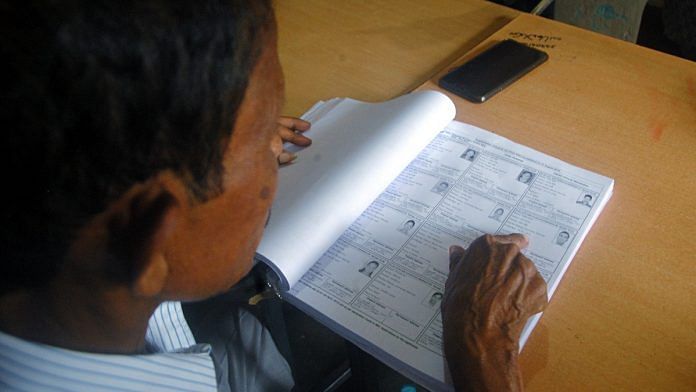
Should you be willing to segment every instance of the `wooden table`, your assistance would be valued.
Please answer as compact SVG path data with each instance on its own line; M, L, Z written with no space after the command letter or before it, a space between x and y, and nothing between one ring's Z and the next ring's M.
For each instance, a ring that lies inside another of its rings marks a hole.
M481 106L457 100L458 118L577 165L616 179L614 196L579 251L520 357L527 390L696 390L696 228L696 64L620 41L531 16L522 16L504 28L492 40L510 37L544 46L550 57L549 62ZM518 14L514 11L481 1L406 1L344 2L283 0L277 3L281 56L287 79L287 114L300 114L317 100L341 95L364 100L384 100L420 87L437 88L430 80L491 34L502 28ZM491 43L485 42L471 53L475 53Z
M286 78L286 114L300 115L318 100L340 96L370 101L382 101L409 92L513 19L518 13L511 9L480 1L440 0L380 1L283 0L275 2L279 29L279 51Z

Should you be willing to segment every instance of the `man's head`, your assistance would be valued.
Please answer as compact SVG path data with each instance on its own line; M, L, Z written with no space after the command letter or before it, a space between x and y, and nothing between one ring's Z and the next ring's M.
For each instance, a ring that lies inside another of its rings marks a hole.
M377 261L371 260L373 261L369 261L361 271L365 274L370 275L379 267L379 263Z
M403 227L404 230L408 230L412 229L415 225L415 221L413 220L406 220L408 221L404 222Z
M522 171L518 177L518 180L526 184L530 182L533 176L531 172L527 171Z
M3 131L5 182L13 187L11 202L2 206L2 291L43 287L58 279L80 282L110 283L160 298L202 298L229 287L248 270L275 190L277 164L270 147L282 98L282 77L275 47L275 26L269 1L204 0L195 2L133 1L115 2L94 0L61 2L29 1L3 7L2 56L8 68L0 113Z
M592 200L592 196L589 194L585 194L583 197L584 202L589 204Z
M570 235L567 231L562 231L557 235L556 242L558 245L562 245L566 243L569 239Z
M429 300L429 304L432 305L434 305L443 299L443 294L439 292L436 292L432 294Z
M497 208L494 212L493 216L500 217L504 214L504 210L501 208Z

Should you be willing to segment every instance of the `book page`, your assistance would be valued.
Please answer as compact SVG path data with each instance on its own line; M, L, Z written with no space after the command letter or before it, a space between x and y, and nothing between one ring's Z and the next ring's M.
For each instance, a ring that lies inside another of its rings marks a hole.
M471 241L485 233L523 233L529 237L530 245L524 252L535 264L548 285L550 298L587 232L612 192L613 180L576 167L478 128L453 121L410 164L341 236L291 291L292 301L371 353L429 388L445 390L446 368L442 352L442 331L440 304L448 271L448 250L450 245L468 246ZM523 334L523 342L539 318L535 317L528 324Z
M281 277L284 288L290 288L340 236L345 230L430 141L455 117L454 104L442 93L430 91L406 95L384 103L370 104L348 99L333 100L312 109L309 113L314 122L310 131L305 134L313 139L312 146L298 152L298 159L292 164L280 170L277 195L273 205L269 222L256 256L271 265Z

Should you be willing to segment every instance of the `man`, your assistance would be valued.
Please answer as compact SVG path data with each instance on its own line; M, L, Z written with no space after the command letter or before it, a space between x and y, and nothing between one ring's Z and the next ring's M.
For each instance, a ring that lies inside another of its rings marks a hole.
M592 207L592 199L593 199L592 195L589 194L585 194L582 199L577 201L576 203L588 207Z
M475 158L478 152L475 150L471 149L467 149L464 153L460 155L460 158L470 161L474 162L473 161Z
M437 193L441 195L445 194L449 188L449 183L446 181L439 181L431 190L432 192Z
M2 389L36 390L40 388L162 390L213 390L220 386L238 390L288 389L293 385L289 370L275 349L263 351L274 358L240 361L225 346L207 348L196 343L174 300L198 300L226 291L248 272L273 199L281 144L276 123L282 99L282 76L277 58L274 16L269 2L210 1L182 3L85 1L79 2L24 2L2 5L6 33L0 39L13 78L4 84L2 116L6 181L16 187L12 203L3 206L2 262L0 308L1 352L0 373ZM255 338L267 333L243 313L229 326L239 328L229 334L242 354L269 339ZM302 129L303 123L283 120L288 125ZM292 130L281 130L294 139Z
M415 225L415 221L413 220L407 220L407 221L403 223L401 228L398 231L404 234L409 234L411 229L413 229Z
M373 273L376 271L379 266L379 262L378 262L374 260L368 262L365 266L359 269L358 271L364 275L371 278Z
M438 304L442 300L443 296L443 294L439 292L434 292L436 293L433 293L428 301L428 305L431 307L433 307Z
M556 240L556 245L560 245L561 246L565 244L569 239L570 238L570 234L566 231L562 231L558 233Z
M179 301L200 300L226 291L248 272L275 192L278 162L293 158L282 154L281 138L305 146L309 141L297 134L309 125L294 119L277 120L282 101L283 81L276 50L275 21L268 1L201 0L193 2L89 0L60 2L32 1L3 3L2 52L8 69L2 95L4 180L13 186L10 203L3 204L0 310L0 386L10 390L60 389L181 390L276 390L289 388L286 364L269 365L266 357L236 363L236 351L252 350L254 341L237 336L266 334L242 314L232 326L236 334L220 348L195 339L180 313ZM527 242L521 235L480 237L467 249L451 248L451 269L443 302L445 349L456 388L521 388L516 362L519 333L527 317L544 308L546 288L530 261L518 252Z
M501 220L503 215L504 215L504 209L500 208L496 208L492 214L491 213L490 218L495 219L493 220L499 221Z
M533 173L525 170L524 170L518 175L517 180L525 184L529 184L533 178Z

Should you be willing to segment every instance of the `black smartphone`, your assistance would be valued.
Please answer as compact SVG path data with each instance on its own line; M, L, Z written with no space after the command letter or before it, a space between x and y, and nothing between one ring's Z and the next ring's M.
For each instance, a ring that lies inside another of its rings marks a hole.
M500 91L547 60L549 56L544 52L527 46L510 39L507 39L496 44L462 65L456 68L441 78L439 82L440 87L452 92L474 103L483 103Z

